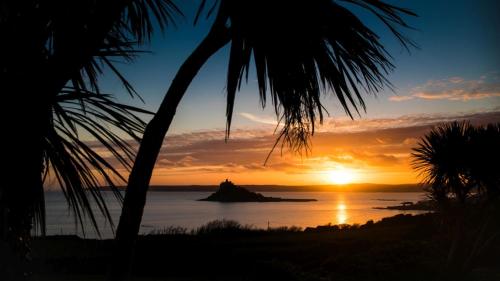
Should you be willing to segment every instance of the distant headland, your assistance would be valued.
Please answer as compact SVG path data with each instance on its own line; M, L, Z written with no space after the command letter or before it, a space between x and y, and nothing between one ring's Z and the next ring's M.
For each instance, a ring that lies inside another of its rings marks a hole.
M422 200L415 203L409 201L403 202L399 205L383 207L373 207L373 209L378 209L397 210L403 211L408 210L429 211L434 211L438 208L435 202L431 200Z
M217 191L213 193L208 197L203 199L199 199L199 201L205 201L228 202L305 202L318 201L315 199L290 199L275 197L267 197L259 193L250 191L242 187L237 186L227 179L221 183Z
M424 192L424 186L420 184L383 184L361 183L351 183L353 184L337 185L299 185L295 186L289 185L238 185L250 191L257 192L392 192ZM150 189L151 192L215 192L220 187L217 185L153 185ZM120 189L124 189L126 187L117 187ZM105 189L110 189L106 187Z

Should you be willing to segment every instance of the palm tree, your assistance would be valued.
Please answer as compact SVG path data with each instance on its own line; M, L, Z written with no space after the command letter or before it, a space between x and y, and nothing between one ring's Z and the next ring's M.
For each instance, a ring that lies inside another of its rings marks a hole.
M500 154L500 123L495 124L490 124L476 128L471 139L471 144L469 162L469 170L471 179L475 181L480 193L485 193L489 199L499 198L500 194L500 172L499 168Z
M385 76L393 67L377 35L366 26L351 12L337 1L325 0L310 1L300 0L283 2L258 0L248 1L238 1L218 0L209 5L207 16L216 15L209 33L180 68L155 115L147 126L133 167L129 178L122 212L116 235L117 247L115 272L111 274L113 280L122 280L123 262L130 262L143 213L149 183L160 148L174 116L178 105L192 80L207 60L225 45L231 42L227 78L227 138L229 137L235 94L247 76L252 57L256 68L261 102L264 107L269 93L277 118L285 124L276 141L298 152L307 145L309 138L314 132L315 125L322 122L324 113L320 97L323 92L336 95L349 117L366 108L360 90L374 94L384 87L391 87ZM342 0L345 5L357 6L367 10L381 20L406 48L413 44L398 31L398 27L408 27L401 16L414 15L411 11L373 0ZM207 1L203 0L195 20L202 16Z
M472 136L474 135L474 129L469 122L464 121L460 122L456 121L451 123L439 125L433 129L421 139L417 147L413 149L413 166L423 176L424 182L431 187L431 196L439 202L445 202L448 198L448 194L452 194L462 203L464 203L469 193L474 186L474 182L469 173L471 149L470 145Z
M161 29L172 22L172 15L180 13L170 0L154 0L71 1L65 2L32 0L26 1L7 0L0 3L0 31L5 41L0 46L0 85L6 105L19 109L14 114L7 110L2 111L5 146L7 150L0 189L0 242L10 244L10 249L23 259L28 250L27 244L34 220L44 234L44 214L43 184L49 172L60 184L76 216L80 221L86 215L96 227L91 205L93 200L105 217L110 217L98 187L102 184L114 186L115 179L124 180L123 176L88 144L80 140L79 135L84 132L92 136L127 168L131 166L134 152L130 144L122 138L126 135L138 140L145 124L134 115L145 111L117 103L99 90L98 78L104 69L112 71L132 96L138 95L114 64L116 60L131 61L136 53L136 45L149 41L155 20Z
M481 208L479 214L482 214L474 219L482 222L473 246L470 250L469 257L462 261L460 257L467 251L467 244L464 236L466 216L464 205L471 192L476 189L479 195L484 195L489 199L498 199L500 178L497 162L500 156L500 150L498 146L500 142L500 124L490 124L486 126L472 127L468 121L456 122L439 125L422 138L417 147L413 149L413 166L423 176L424 182L430 186L430 194L441 206L448 207L448 202L451 196L460 201L460 208L444 208L444 222L450 224L452 231L450 235L451 244L447 259L447 267L455 272L457 267L466 267L498 233L488 236L486 230L493 219L491 208L485 209ZM492 201L493 208L496 202Z

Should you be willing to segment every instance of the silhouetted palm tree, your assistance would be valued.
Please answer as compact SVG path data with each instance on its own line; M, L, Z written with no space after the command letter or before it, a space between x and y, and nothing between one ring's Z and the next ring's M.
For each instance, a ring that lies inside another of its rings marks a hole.
M315 123L322 123L324 111L320 98L321 93L330 93L336 96L349 116L365 107L361 92L375 93L385 86L391 87L384 75L393 67L377 35L366 26L353 14L337 1L326 0L308 1L237 1L219 0L209 4L207 15L215 15L215 20L208 34L180 68L156 114L147 126L129 180L116 237L122 251L116 254L117 267L115 273L123 272L123 261L130 261L131 251L139 229L149 183L160 148L174 116L178 105L191 82L206 61L226 44L231 43L227 81L227 138L229 133L236 91L247 77L252 57L255 64L262 106L266 106L266 98L269 94L277 116L284 126L277 139L296 152L307 145L309 137L314 133ZM405 47L413 44L396 29L402 26L407 27L402 15L414 15L411 11L373 0L345 0L343 4L360 7L372 13L386 25ZM207 2L203 0L195 21L203 14Z
M471 179L474 180L480 193L485 193L489 199L497 198L500 194L500 123L490 124L476 128L471 140L470 156L469 163L469 170Z
M474 183L470 176L471 140L474 134L474 129L469 122L464 121L460 122L455 121L451 123L440 125L433 129L421 139L417 147L413 149L413 166L423 176L424 180L431 188L431 195L440 202L445 201L450 193L454 195L459 201L463 203L474 186Z
M430 185L430 195L444 206L450 197L454 197L461 203L460 208L444 209L444 222L453 229L449 237L451 244L447 259L447 267L455 272L459 268L466 267L498 233L488 234L486 230L494 219L495 208L481 209L475 216L475 220L482 221L481 225L471 249L467 249L465 237L466 208L463 208L467 198L474 189L478 191L477 199L494 199L498 198L500 182L500 172L498 164L500 153L500 124L490 124L486 126L472 127L468 121L454 122L437 126L421 139L417 147L413 149L413 166L424 177L424 182ZM469 257L461 257L469 250ZM477 207L481 201L475 200L474 203ZM494 207L497 202L489 201L495 203L489 206Z
M25 242L29 238L33 220L38 223L44 233L44 217L43 182L47 173L51 172L59 182L78 219L87 215L96 227L90 201L94 201L106 217L110 218L98 188L100 184L114 185L114 179L122 177L116 168L108 163L107 159L95 152L90 145L81 141L78 136L85 131L94 138L126 167L130 167L133 154L130 144L123 139L123 135L131 136L137 140L144 127L144 123L134 115L141 110L117 103L100 92L97 79L104 69L114 72L125 88L132 96L136 96L135 91L114 65L116 60L129 61L135 56L135 46L150 39L154 20L161 29L172 20L172 15L179 12L170 0L50 1L31 0L27 1L6 0L0 4L0 33L3 39L0 45L0 85L6 105L17 109L16 113L2 109L2 115L5 145L7 152L3 159L6 164L2 170L2 183L0 187L0 242L9 241L12 249L23 256L27 249Z

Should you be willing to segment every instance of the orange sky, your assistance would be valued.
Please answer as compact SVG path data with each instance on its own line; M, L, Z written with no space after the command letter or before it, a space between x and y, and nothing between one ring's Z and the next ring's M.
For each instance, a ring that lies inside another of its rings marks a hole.
M365 118L353 120L346 118L330 118L318 129L311 142L311 151L307 154L295 155L276 149L265 166L264 162L274 143L276 137L273 133L275 126L265 119L260 120L261 126L246 129L242 128L232 130L230 139L226 144L224 130L210 130L168 135L163 145L151 181L151 185L216 185L227 178L239 185L261 184L282 185L315 185L336 184L332 171L342 171L350 177L349 183L405 184L419 182L418 174L411 168L411 150L425 133L434 125L455 120L469 120L475 125L500 122L500 108L496 110L458 114L431 114L409 115L390 118ZM94 148L113 165L118 165L117 161L98 144L94 144ZM52 178L46 185L50 190L57 185ZM126 177L126 170L121 170Z
M261 110L257 79L252 65L247 81L236 96L231 137L228 143L224 143L227 67L230 47L223 48L206 63L191 84L179 107L158 160L151 183L161 185L217 184L228 177L237 184L275 184L292 185L331 184L329 172L340 168L354 173L353 182L366 183L414 183L420 181L410 165L410 154L417 141L433 125L458 119L470 119L477 124L500 121L499 23L495 1L452 1L433 1L431 6L428 1L413 0L404 5L421 16L409 20L409 24L416 29L403 31L421 47L408 54L396 39L388 37L386 26L376 23L365 13L359 13L360 19L380 36L385 50L392 54L395 70L386 76L395 87L383 90L376 96L362 94L367 106L367 112L361 112L363 118L353 121L345 117L344 111L332 91L325 91L323 102L328 111L336 117L326 121L313 138L311 154L301 157L276 150L267 165L262 165L274 143L275 118L272 104ZM168 36L156 36L150 46L143 46L152 53L145 54L132 64L125 64L120 68L145 100L145 105L139 99L127 100L120 94L120 100L155 112L160 104L166 89L182 64L205 36L210 26L210 20L194 25L188 20L179 21L177 28L167 29ZM102 89L106 93L122 93L124 88L110 75L104 75ZM194 1L178 1L188 17L198 11ZM115 159L102 153L112 163L117 164ZM446 18L441 12L446 9Z
M308 155L292 155L285 150L282 155L278 149L272 155L266 166L262 165L276 138L272 133L274 127L263 120L261 129L237 129L232 132L231 139L225 144L223 130L202 131L168 136L164 144L153 175L152 184L157 185L200 184L217 184L227 177L238 184L274 184L291 185L332 184L330 172L340 169L346 170L352 175L352 182L363 183L387 183L394 184L419 182L417 175L411 168L411 148L415 146L419 138L427 132L432 125L455 119L468 119L477 124L500 121L500 111L460 115L424 115L402 116L397 118L352 120L343 118L328 119L312 139L312 149Z

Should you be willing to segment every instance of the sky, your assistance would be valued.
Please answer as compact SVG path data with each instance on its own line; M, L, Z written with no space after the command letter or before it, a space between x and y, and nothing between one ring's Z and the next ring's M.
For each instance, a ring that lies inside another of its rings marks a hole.
M216 184L228 177L238 184L274 184L295 185L328 184L345 181L364 183L415 183L421 179L411 167L411 150L432 126L446 121L466 119L476 124L500 121L500 19L497 14L500 9L500 2L493 0L472 1L468 0L410 0L390 2L412 10L419 16L407 19L413 29L404 31L420 47L407 52L374 17L362 11L353 11L381 37L381 41L392 56L395 70L387 76L394 86L394 91L387 89L375 96L364 95L368 110L352 120L346 117L338 101L330 94L326 93L323 101L330 114L312 139L311 150L300 155L277 149L271 155L268 162L264 164L276 137L273 133L277 123L270 104L264 109L260 106L254 73L251 71L248 82L237 95L231 137L228 142L224 141L225 119L225 87L228 51L227 46L214 55L202 69L189 88L179 107L158 159L151 184L162 185ZM156 33L150 45L141 47L151 53L141 55L132 65L122 65L121 69L144 99L144 103L128 98L117 81L107 74L103 79L104 89L114 94L121 101L156 111L178 68L202 39L210 27L211 19L203 19L195 26L192 21L198 1L176 1L186 17L178 20L176 27L171 26L162 34Z

